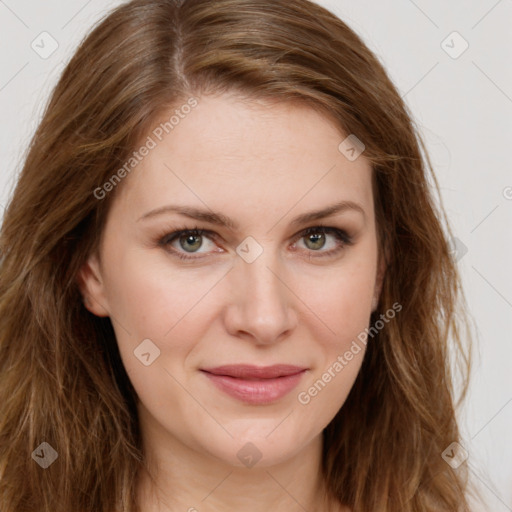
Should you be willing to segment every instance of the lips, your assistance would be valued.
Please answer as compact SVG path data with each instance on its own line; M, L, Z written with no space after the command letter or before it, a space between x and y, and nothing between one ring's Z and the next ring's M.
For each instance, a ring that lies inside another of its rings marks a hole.
M202 370L215 375L233 377L235 378L251 380L264 379L271 379L293 375L304 371L306 368L290 365L279 364L265 367L259 367L251 365L228 365Z
M208 379L220 390L238 400L253 405L269 404L277 401L286 395L297 386L307 368L292 365L278 364L273 366L261 367L250 365L227 365L201 370Z

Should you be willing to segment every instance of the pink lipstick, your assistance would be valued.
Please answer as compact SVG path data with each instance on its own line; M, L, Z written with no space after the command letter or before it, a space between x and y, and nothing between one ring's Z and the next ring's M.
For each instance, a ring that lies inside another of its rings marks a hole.
M218 389L235 398L248 404L257 405L269 404L282 398L295 388L300 381L307 368L292 365L279 364L271 366L261 367L250 365L226 365L213 368L207 368L201 370L213 383Z

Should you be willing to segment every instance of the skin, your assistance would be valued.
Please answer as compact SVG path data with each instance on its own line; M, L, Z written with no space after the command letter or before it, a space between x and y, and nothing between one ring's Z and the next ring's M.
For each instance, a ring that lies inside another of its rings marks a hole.
M321 433L342 406L360 369L365 346L306 406L296 397L319 379L367 326L380 292L384 268L378 250L371 181L371 167L363 155L351 162L337 148L345 136L330 120L310 108L290 103L251 102L231 95L200 97L198 106L119 184L97 253L91 255L80 272L80 283L89 311L112 319L122 360L139 398L138 410L148 468L138 485L141 511L307 511L347 510L328 502L320 471L322 442ZM283 362L308 368L297 388L275 403L251 406L219 391L199 369L237 362L265 366ZM218 212L238 223L237 230L169 212L140 219L149 211L172 204ZM350 208L319 220L293 225L295 217L342 201L356 202L365 213ZM197 227L215 233L189 242L183 236L186 251L178 238L164 247L158 243L168 233ZM144 339L150 339L160 349L160 356L146 367L133 353ZM300 236L303 230L320 224L344 230L352 237L352 245L343 244L332 233ZM264 251L252 264L245 261L235 250L250 235ZM249 469L236 455L250 441L262 459ZM181 260L171 249L197 259Z

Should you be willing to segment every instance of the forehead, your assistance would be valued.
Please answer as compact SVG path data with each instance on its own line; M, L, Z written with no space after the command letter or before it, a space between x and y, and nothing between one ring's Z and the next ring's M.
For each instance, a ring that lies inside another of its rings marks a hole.
M357 200L370 209L372 201L371 178L371 166L362 156L351 162L339 148L341 142L347 137L333 121L308 106L295 103L248 101L232 95L198 97L196 107L176 117L176 109L163 113L145 140L152 148L123 182L119 203L138 213L149 206L157 207L178 199L189 204L207 206L217 210L235 209L274 210L276 214L300 202L304 204L343 200ZM174 114L173 123L168 122Z

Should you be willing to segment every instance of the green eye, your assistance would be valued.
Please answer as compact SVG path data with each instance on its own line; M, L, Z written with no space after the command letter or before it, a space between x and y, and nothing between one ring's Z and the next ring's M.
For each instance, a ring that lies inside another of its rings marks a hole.
M215 244L216 235L209 231L197 228L193 229L183 229L169 234L159 240L159 245L165 247L174 255L185 260L197 260L210 254L225 252ZM345 248L353 244L352 238L343 230L337 228L324 226L317 226L306 229L295 237L295 247L300 249L311 257L329 257L337 254Z
M187 252L194 252L201 248L203 242L202 235L189 234L180 236L179 241L181 248Z
M352 245L352 239L345 231L337 228L322 226L316 226L305 230L300 235L299 241L301 242L298 244L311 253L319 253L314 256L325 256L335 254L338 250L342 250L346 246Z
M197 258L209 252L216 247L214 242L213 242L211 233L201 229L183 229L185 230L176 231L159 240L159 244L165 247L169 247L176 255L182 258ZM195 256L187 256L187 254L193 255Z
M326 237L325 233L321 233L317 233L306 235L305 240L305 244L307 248L313 250L317 250L322 249L325 245L326 241Z

